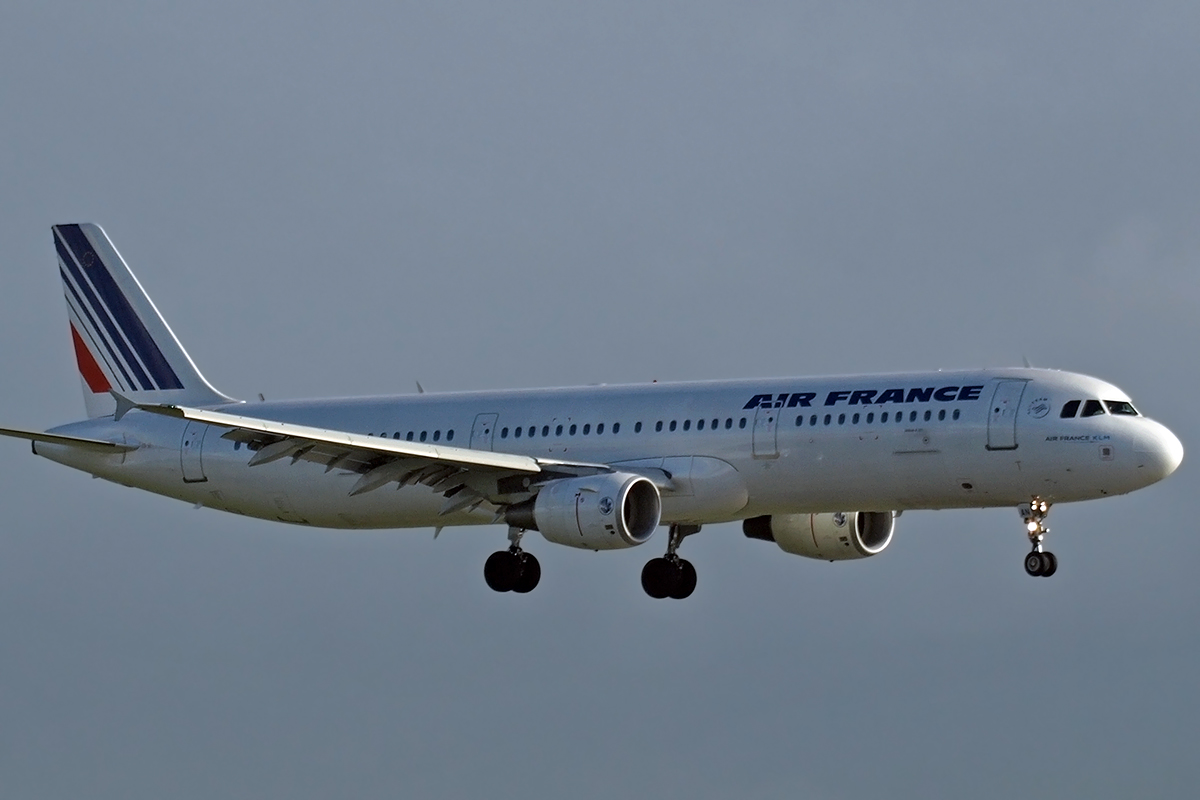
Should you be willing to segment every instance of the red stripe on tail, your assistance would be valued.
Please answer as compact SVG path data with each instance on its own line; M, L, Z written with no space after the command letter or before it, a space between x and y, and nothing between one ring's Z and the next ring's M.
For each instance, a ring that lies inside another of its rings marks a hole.
M97 394L109 392L111 389L111 385L95 359L77 332L73 324L71 324L71 334L79 370L90 391Z

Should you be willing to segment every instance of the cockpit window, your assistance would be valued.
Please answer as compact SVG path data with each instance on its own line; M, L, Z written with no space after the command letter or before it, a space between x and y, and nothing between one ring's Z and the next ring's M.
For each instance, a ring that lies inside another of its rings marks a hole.
M1104 408L1099 400L1090 399L1085 402L1081 416L1082 417L1088 417L1105 414Z
M1104 403L1110 414L1119 415L1124 415L1137 416L1138 413L1131 403L1125 401L1107 400Z
M1060 414L1060 418L1073 418L1075 417L1082 402L1081 400L1075 399L1065 403Z

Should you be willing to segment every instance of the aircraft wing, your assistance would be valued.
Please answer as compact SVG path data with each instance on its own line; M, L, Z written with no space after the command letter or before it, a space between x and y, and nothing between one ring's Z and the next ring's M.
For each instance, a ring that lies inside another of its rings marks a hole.
M251 467L289 458L293 464L301 460L324 464L327 472L337 469L361 474L348 493L355 496L390 484L409 485L422 484L444 494L447 501L440 513L447 514L464 509L473 510L486 502L496 507L537 490L537 485L554 478L612 472L608 465L534 458L529 456L383 438L183 406L129 404L128 409L175 417L229 429L221 438L244 442L252 452L248 462Z

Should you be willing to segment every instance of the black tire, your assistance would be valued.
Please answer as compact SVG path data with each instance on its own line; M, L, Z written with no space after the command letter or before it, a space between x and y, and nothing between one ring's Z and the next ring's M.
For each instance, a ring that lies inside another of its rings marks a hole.
M1042 569L1040 573L1042 577L1049 577L1055 574L1057 570L1057 558L1053 553L1047 552L1041 553L1042 561Z
M519 560L520 573L512 590L517 593L527 593L533 590L539 584L541 573L540 565L536 557L529 553L521 553Z
M509 592L515 587L520 576L520 562L516 555L507 551L497 551L490 556L485 563L484 573L485 581L490 588L498 592Z
M1026 573L1031 576L1041 576L1043 573L1043 562L1041 553L1035 551L1028 554L1025 558L1024 564Z
M642 570L641 580L644 591L653 599L662 599L668 597L677 579L675 567L666 559L661 557L649 560Z
M697 573L693 565L688 560L680 560L678 563L678 577L669 595L673 599L685 599L693 593L696 587L697 581Z

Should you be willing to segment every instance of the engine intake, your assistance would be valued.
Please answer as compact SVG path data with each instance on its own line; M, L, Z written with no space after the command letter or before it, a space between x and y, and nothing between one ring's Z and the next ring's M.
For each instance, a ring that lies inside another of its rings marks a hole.
M890 544L895 525L893 511L879 512L843 512L833 513L762 516L743 520L743 532L747 537L774 542L786 552L810 558L834 561L864 558L880 553Z
M510 526L539 531L548 541L584 549L597 550L621 549L641 544L648 540L659 523L661 515L661 499L656 486L643 476L618 472L575 478L556 479L545 484L533 499L509 507L505 514L505 520Z

